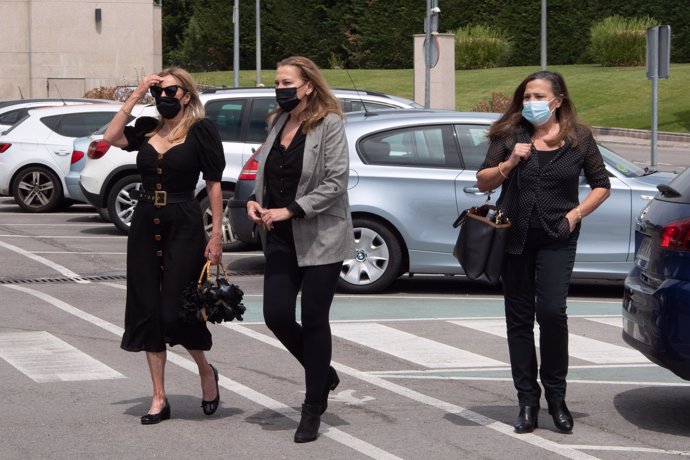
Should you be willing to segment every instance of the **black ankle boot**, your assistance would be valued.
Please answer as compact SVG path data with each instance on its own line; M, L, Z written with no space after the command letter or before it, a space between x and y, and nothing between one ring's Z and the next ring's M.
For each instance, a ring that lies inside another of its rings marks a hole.
M339 376L334 368L330 365L327 383L324 390L322 394L321 407L321 415L325 412L328 406L328 398L329 392L336 389L340 382Z
M513 426L516 433L532 433L538 426L538 414L540 407L538 406L520 406L520 409L518 417Z
M320 422L321 406L317 405L302 404L301 419L298 427L293 439L295 443L304 443L313 441L317 439Z
M565 433L569 433L572 432L574 423L573 418L566 405L564 400L556 400L552 401L547 401L548 405L548 412L552 415L554 423L557 429Z

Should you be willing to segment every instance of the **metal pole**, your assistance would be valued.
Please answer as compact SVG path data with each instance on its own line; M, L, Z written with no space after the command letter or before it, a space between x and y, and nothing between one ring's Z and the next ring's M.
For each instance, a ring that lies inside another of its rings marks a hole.
M256 0L256 86L262 86L261 75L261 38L260 15L260 0Z
M239 5L238 7L239 0L234 0L233 13L234 34L233 65L233 85L235 88L239 87Z
M652 86L652 110L651 143L651 158L650 169L656 169L656 151L657 137L658 115L658 82L659 78L658 71L659 66L658 43L658 28L655 28L652 38L651 49L653 50L651 54Z
M425 56L425 101L424 106L426 109L430 108L430 82L431 60L431 23L430 19L431 11L431 0L427 0L427 5L425 21L425 43L426 45L424 50Z
M547 0L542 0L541 3L541 70L546 70L547 66L547 20L546 22L547 14Z

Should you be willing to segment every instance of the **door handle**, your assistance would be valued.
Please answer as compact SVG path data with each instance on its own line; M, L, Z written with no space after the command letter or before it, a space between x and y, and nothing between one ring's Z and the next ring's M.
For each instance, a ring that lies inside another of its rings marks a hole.
M478 196L487 195L488 192L484 192L480 191L478 187L476 185L474 186L469 186L462 188L465 193L473 194Z
M58 150L54 151L55 154L60 156L64 156L72 153L72 151L70 150Z

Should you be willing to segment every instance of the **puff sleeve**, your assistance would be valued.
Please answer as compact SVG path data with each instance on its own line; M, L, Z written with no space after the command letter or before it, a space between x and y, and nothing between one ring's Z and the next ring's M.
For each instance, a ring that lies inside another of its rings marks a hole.
M139 117L133 126L125 126L124 130L124 134L128 142L128 146L123 149L129 151L138 151L143 143L147 141L146 135L154 130L158 123L158 119L151 117Z
M203 179L209 181L221 181L223 171L225 167L225 158L222 144L219 133L214 123L209 118L203 118L193 125L188 134L192 139L197 149L197 153L203 175Z

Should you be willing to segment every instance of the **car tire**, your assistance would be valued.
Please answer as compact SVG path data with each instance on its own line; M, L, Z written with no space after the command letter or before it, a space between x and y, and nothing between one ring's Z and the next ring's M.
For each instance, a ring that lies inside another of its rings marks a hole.
M137 201L130 197L129 193L134 190L140 190L142 186L140 176L136 175L130 175L118 180L111 189L107 199L107 208L110 219L113 224L124 233L128 233L130 224Z
M390 229L380 222L366 218L354 218L353 223L355 246L355 257L344 261L340 277L338 281L338 289L342 292L361 294L366 294L380 292L390 285L400 274L402 262L402 249L399 241Z
M59 207L63 199L63 191L61 183L59 179L55 173L47 167L37 166L31 166L19 172L13 184L12 191L13 196L16 202L24 211L37 213L53 211Z
M230 221L228 217L227 207L229 202L233 199L235 193L231 190L222 190L223 216L222 221L222 247L224 252L235 252L243 250L248 247L248 244L235 238L233 234ZM206 195L200 202L200 206L202 211L204 227L210 239L212 228L212 215L209 198Z

